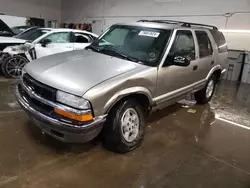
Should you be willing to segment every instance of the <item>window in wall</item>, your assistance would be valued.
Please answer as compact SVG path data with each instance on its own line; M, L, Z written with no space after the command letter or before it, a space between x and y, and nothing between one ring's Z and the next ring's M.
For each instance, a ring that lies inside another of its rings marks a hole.
M213 49L209 38L206 32L204 31L195 31L197 38L199 47L199 51L200 57L201 58L209 56L213 54Z

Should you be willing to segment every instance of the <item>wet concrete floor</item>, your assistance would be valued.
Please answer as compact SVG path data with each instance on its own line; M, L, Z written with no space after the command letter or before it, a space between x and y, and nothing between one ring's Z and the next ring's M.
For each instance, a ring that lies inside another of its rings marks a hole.
M101 143L97 141L81 145L65 145L51 138L43 136L32 124L26 115L17 105L14 95L14 88L15 82L11 81L0 81L0 187L11 188L15 187L30 188L73 187L108 188L117 187L121 188L126 187L144 188L151 187L190 187L194 188L237 187L250 188L250 130L249 126L250 116L250 85L222 82L218 87L213 101L208 105L203 106L195 105L189 107L177 104L153 114L149 120L144 141L141 147L130 153L123 155L113 153L104 149ZM192 113L187 111L193 109Z

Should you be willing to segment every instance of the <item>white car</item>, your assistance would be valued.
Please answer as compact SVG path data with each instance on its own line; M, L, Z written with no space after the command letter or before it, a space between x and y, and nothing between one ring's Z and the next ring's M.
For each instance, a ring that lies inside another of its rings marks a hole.
M54 54L59 53L76 50L80 50L84 49L89 45L99 36L95 34L90 32L80 30L68 29L60 29L42 28L38 28L32 36L30 33L28 38L23 37L23 39L27 41L25 44L14 46L9 46L2 51L9 56L3 60L2 66L1 66L4 76L9 77L16 78L21 76L21 71L25 64L35 59Z

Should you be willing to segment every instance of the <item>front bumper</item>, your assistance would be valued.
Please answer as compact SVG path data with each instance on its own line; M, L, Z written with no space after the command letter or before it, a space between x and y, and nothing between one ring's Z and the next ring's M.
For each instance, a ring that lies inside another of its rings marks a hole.
M102 116L94 118L94 121L88 124L82 125L84 126L79 126L69 123L60 121L60 120L49 116L42 113L37 110L30 105L27 99L21 93L17 86L16 92L16 96L17 100L23 109L27 112L31 119L35 124L42 132L47 134L63 142L70 143L82 143L87 142L93 139L97 136L98 136L102 129L103 125L106 120L106 116Z

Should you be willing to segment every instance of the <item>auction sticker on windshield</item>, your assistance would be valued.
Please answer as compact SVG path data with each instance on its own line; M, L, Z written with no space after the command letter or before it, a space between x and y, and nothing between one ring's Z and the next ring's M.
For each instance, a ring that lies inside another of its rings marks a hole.
M139 35L141 36L145 36L157 38L160 34L159 32L145 31L140 31Z

